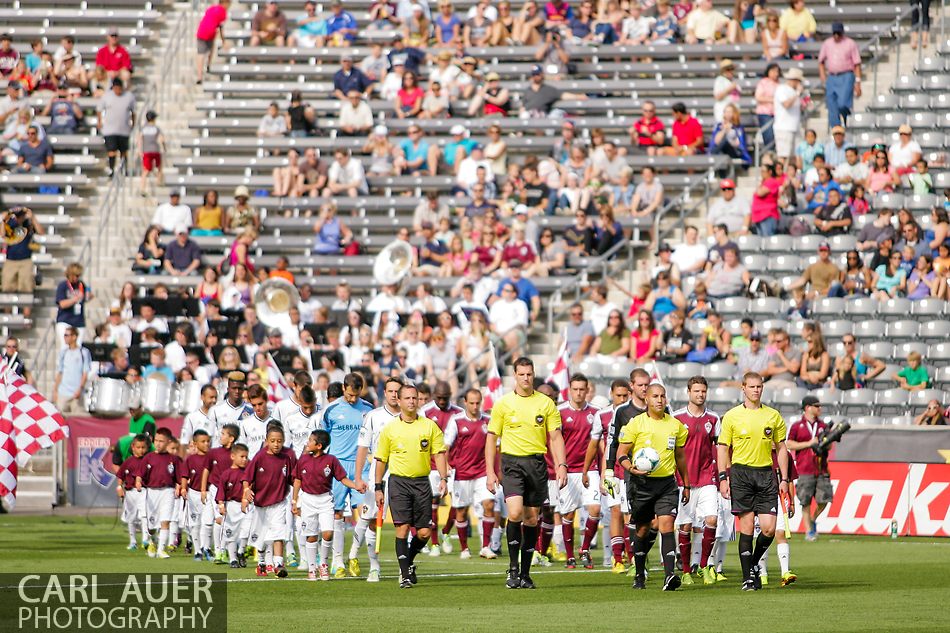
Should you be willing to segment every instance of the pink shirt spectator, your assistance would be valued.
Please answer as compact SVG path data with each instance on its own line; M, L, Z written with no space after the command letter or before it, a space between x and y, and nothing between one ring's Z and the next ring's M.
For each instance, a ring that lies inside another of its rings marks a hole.
M197 39L206 41L210 41L214 39L217 31L220 26L228 20L227 9L221 5L213 5L207 9L198 26L196 33Z
M562 23L568 21L573 15L570 5L566 2L547 2L545 5L544 10L547 22L557 22Z
M647 337L641 339L639 332L639 328L631 334L631 339L634 345L634 352L637 359L644 357L649 351L655 337L659 335L659 331L655 329L651 331Z
M836 42L834 37L830 37L823 42L819 52L818 62L824 64L826 71L831 74L838 74L846 72L852 72L861 61L860 53L856 44L852 39L842 36L841 40Z
M769 218L779 219L778 199L780 190L784 182L784 177L771 177L763 180L761 186L766 187L770 192L765 196L754 195L752 200L750 218L751 223L755 224Z
M774 93L779 84L768 77L763 77L758 83L756 87L754 96L756 103L755 113L763 115L774 116Z

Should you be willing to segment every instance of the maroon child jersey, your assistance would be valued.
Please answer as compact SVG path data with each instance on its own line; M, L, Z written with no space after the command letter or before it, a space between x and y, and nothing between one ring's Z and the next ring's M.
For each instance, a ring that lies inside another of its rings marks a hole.
M450 404L448 408L444 410L440 408L433 401L420 412L423 416L432 420L436 423L440 430L444 432L447 424L451 419L460 414L464 413L462 408L454 404ZM430 460L430 468L435 471L436 468L435 460L433 456Z
M222 475L231 468L231 462L230 448L217 447L210 450L208 454L209 458L209 488L211 485L218 486Z
M180 459L177 455L173 455L166 452L162 453L150 452L143 458L144 466L143 487L157 489L173 487L180 478Z
M295 465L292 478L301 480L301 490L309 494L316 495L326 494L332 492L332 484L334 479L341 481L348 476L337 457L326 453L316 456L306 452Z
M210 455L207 453L203 455L195 453L187 457L185 461L185 475L188 479L188 488L197 491L201 491L201 484L203 476L203 471L210 468Z
M683 448L687 464L687 470L691 486L695 488L708 485L717 485L716 452L715 439L719 434L721 427L721 423L719 415L706 409L698 417L690 414L688 408L684 407L673 412L673 416L687 427L688 432L687 441ZM677 470L676 475L678 485L683 485Z
M220 502L234 501L239 502L243 500L243 482L245 473L245 469L235 468L230 468L221 474L216 492L215 501Z
M824 475L828 474L827 460L818 460L812 448L795 451L794 458L789 460L789 479L793 480L797 478L792 476L791 470L793 466L799 475ZM822 420L817 419L813 422L809 422L803 417L790 427L787 439L798 442L809 442L821 432L826 430L827 426ZM773 461L777 469L777 459L773 452Z
M144 481L145 469L144 457L137 457L131 454L120 466L116 476L121 482L125 490L129 490L135 488L136 477L142 477Z
M455 470L455 481L467 481L487 476L484 450L488 436L487 432L489 417L483 414L476 420L470 419L467 414L463 412L450 420L445 429L445 443L450 446L449 455Z
M267 507L277 504L286 499L288 492L293 480L292 475L297 460L292 451L283 450L275 456L262 449L249 463L242 479L248 482L255 495L253 504L258 507Z
M587 403L582 409L576 409L568 402L561 405L558 409L561 415L562 424L561 431L564 440L566 461L569 473L581 473L583 469L587 449L591 439L600 440L600 423L597 416L598 410ZM591 470L598 470L598 465L592 465Z

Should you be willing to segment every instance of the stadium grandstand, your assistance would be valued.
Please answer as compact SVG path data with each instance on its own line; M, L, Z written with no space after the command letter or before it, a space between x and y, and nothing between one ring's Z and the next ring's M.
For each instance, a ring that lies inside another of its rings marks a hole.
M487 389L496 367L507 387L514 355L528 354L546 378L563 364L594 379L598 398L637 367L648 366L681 406L690 376L706 376L711 405L723 409L740 401L738 381L747 369L765 372L765 400L790 417L809 393L856 425L941 424L950 411L950 171L945 150L950 132L950 66L941 5L927 2L652 0L473 0L325 1L13 0L0 9L0 128L4 129L0 181L5 236L0 331L33 382L65 412L120 418L138 398L155 417L183 416L199 406L201 384L225 385L228 372L240 369L272 389L299 368L312 372L320 398L347 371L363 371L370 383L366 398L379 403L384 377L397 373L419 383L450 382L456 397L469 386ZM63 461L50 456L21 477L21 499L54 497Z

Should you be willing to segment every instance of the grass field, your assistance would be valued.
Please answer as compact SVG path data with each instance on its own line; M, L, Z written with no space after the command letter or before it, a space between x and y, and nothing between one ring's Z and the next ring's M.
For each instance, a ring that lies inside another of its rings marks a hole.
M0 516L0 572L221 572L228 576L229 629L233 631L298 631L425 632L618 631L622 630L812 632L950 631L947 608L950 597L950 539L903 539L895 540L865 537L825 537L816 543L806 543L796 535L791 546L792 570L799 574L799 582L787 588L777 587L777 559L773 552L770 562L773 584L754 594L741 592L734 544L729 550L726 573L730 580L708 587L699 584L671 593L660 592L660 572L653 573L647 591L633 592L629 578L600 570L565 570L557 565L534 571L537 591L509 591L504 588L505 561L459 560L457 553L434 558L419 556L419 585L412 590L398 590L395 579L396 567L391 551L392 527L385 530L382 583L370 585L361 578L312 583L305 580L306 572L293 570L289 579L257 579L251 568L237 570L192 561L184 552L168 560L148 559L142 551L126 552L126 526L104 518Z

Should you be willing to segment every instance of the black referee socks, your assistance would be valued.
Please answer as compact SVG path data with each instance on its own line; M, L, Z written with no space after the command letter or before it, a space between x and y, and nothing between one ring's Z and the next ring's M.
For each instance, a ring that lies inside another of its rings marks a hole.
M402 578L408 578L410 562L409 555L409 547L407 538L395 538L395 548L397 559L399 565Z
M538 525L529 526L522 523L521 569L521 576L524 577L528 575L532 563L533 553L534 555L538 534Z
M751 569L753 565L753 536L748 534L740 533L738 540L738 546L741 569L742 569L743 580L751 580Z
M676 538L673 532L660 534L661 553L666 577L675 572L675 550ZM686 565L688 569L688 560Z
M408 547L408 564L411 565L414 561L417 555L419 554L429 541L429 539L421 539L417 537L414 537Z
M520 556L522 540L522 522L517 522L509 520L506 529L506 537L510 563L509 567L518 571L520 562Z
M761 532L756 539L755 546L752 556L752 565L758 565L760 560L773 541L775 536L766 536Z
M647 539L641 538L633 527L631 530L633 555L637 577L642 579L645 575L645 570L647 551Z

